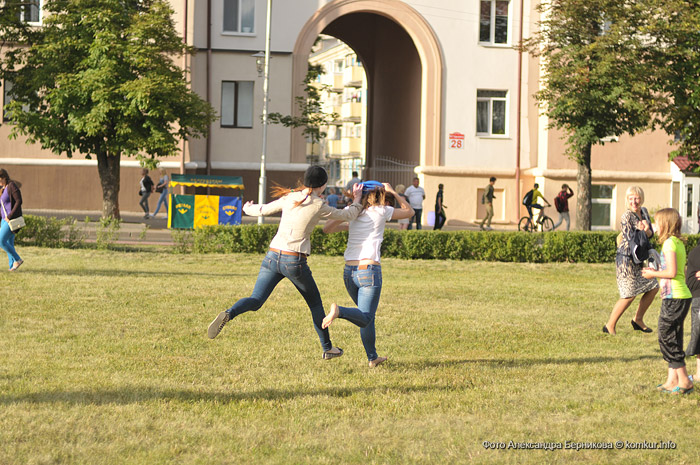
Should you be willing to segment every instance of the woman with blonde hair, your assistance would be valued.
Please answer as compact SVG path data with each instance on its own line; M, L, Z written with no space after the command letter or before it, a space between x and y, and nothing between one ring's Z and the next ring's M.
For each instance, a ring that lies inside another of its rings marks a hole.
M602 331L609 334L616 334L616 325L620 317L632 303L638 295L642 296L631 324L634 330L649 333L653 331L645 325L643 320L645 313L657 294L659 286L655 279L647 279L642 276L642 265L634 262L630 245L635 231L640 229L650 238L653 234L650 218L646 208L642 207L644 200L644 192L639 186L631 186L626 191L625 198L627 209L621 219L621 233L616 255L616 275L620 298L614 306L607 323L603 326Z
M347 245L345 253L344 282L349 295L357 307L341 307L333 302L329 314L323 319L323 328L327 328L337 318L345 319L360 327L360 336L368 358L369 367L373 368L386 361L387 357L378 356L375 346L375 316L379 301L382 287L382 270L380 262L381 247L386 222L393 219L411 218L415 213L406 199L402 197L387 183L382 184L376 181L368 181L363 184L362 197L362 213L348 224L341 221L328 221L324 227L324 232L329 233L345 230L349 230ZM392 207L393 201L394 197L400 204L399 208Z
M307 258L311 251L310 236L317 223L322 219L336 219L349 221L357 217L362 210L360 199L362 192L361 186L356 184L353 188L354 203L342 211L325 204L321 196L326 187L328 175L322 167L313 165L306 170L302 186L292 189L279 186L272 189L273 195L280 198L268 204L254 204L251 200L243 206L243 211L249 216L266 216L281 212L282 214L277 232L270 244L269 250L264 258L251 296L240 299L230 308L218 314L208 327L208 337L213 340L230 320L244 313L260 309L280 281L286 278L292 282L305 300L311 312L314 327L320 339L323 350L322 359L331 359L343 355L342 349L332 346L328 330L321 327L325 314L319 291L307 263Z
M161 205L164 205L166 214L167 217L168 213L168 193L169 177L165 169L161 167L159 170L160 176L159 180L155 187L155 192L160 194L158 199L156 208L152 216L155 217L160 209Z

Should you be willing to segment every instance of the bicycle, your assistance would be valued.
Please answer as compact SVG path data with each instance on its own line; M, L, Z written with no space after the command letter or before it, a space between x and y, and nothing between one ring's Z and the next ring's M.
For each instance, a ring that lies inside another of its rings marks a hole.
M554 228L554 224L553 220L544 213L544 208L543 206L539 214L539 219L535 222L533 217L529 215L522 217L519 221L518 226L518 230L526 232L545 231L552 231Z

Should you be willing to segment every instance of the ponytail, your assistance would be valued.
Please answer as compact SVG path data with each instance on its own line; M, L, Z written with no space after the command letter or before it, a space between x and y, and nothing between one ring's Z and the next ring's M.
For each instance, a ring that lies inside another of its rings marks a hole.
M299 182L295 188L289 188L285 187L273 182L271 190L272 195L276 198L280 198L285 196L293 192L301 192L305 191L306 193L305 197L301 200L294 203L294 207L297 207L303 203L310 195L312 191L312 188L305 186Z

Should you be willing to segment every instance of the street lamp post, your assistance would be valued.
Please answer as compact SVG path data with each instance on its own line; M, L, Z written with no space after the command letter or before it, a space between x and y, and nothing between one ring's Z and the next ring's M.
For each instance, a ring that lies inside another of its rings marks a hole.
M259 204L264 204L266 200L266 186L267 182L266 171L267 131L268 123L268 103L269 81L270 42L271 22L271 14L272 0L267 0L266 27L266 35L265 40L263 90L262 132L262 147L259 186ZM258 216L258 224L264 224L264 216Z

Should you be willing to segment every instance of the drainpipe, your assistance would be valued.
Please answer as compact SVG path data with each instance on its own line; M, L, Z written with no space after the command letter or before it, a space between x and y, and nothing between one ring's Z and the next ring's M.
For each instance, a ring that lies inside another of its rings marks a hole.
M517 225L520 212L520 200L521 196L520 183L520 169L521 147L521 117L522 111L521 107L522 103L522 66L523 54L521 46L519 47L518 54L518 77L517 100L516 142L516 167L515 171L516 193L515 202L516 206L515 215L515 221ZM520 6L519 29L519 43L522 47L523 36L524 12L524 0L520 0Z
M211 39L211 0L207 0L207 49L206 72L206 101L211 104L211 60L212 56ZM212 124L210 121L208 134L206 142L206 174L211 175L211 136ZM211 188L207 186L207 195L210 195Z
M184 0L184 9L183 32L183 43L187 46L188 20L188 0ZM187 141L186 138L183 138L182 143L182 147L180 161L180 174L185 174L185 154ZM187 55L186 52L183 56L183 68L187 73ZM183 187L181 187L181 193L184 193Z

